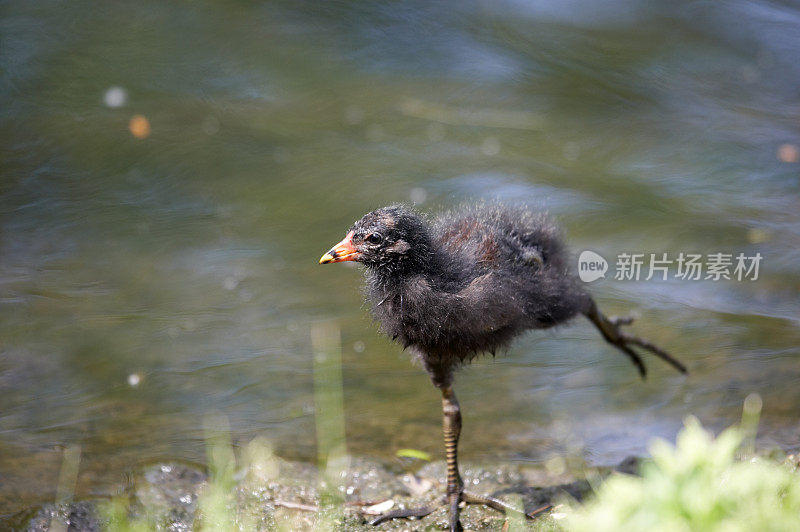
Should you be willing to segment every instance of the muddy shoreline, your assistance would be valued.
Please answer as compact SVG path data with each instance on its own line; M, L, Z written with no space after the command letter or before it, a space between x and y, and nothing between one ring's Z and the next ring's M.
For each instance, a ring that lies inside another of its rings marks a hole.
M314 530L322 518L336 530L411 530L446 527L447 519L445 509L441 508L419 520L398 519L374 527L367 523L373 514L393 509L423 506L433 503L443 493L445 466L443 461L428 463L409 472L408 464L382 462L370 459L350 457L346 468L341 471L342 482L333 490L337 508L331 516L319 512L321 498L329 497L324 476L316 466L272 457L267 464L245 466L233 473L227 515L259 530ZM206 518L199 509L199 502L215 482L203 466L179 462L160 462L143 467L134 473L129 486L119 486L121 495L113 500L125 507L125 519L132 523L145 522L159 530L193 530ZM631 457L615 468L591 468L577 472L559 471L543 465L511 464L463 464L462 474L467 489L479 494L489 494L513 505L522 505L527 513L550 503L556 504L565 498L582 499L592 490L586 478L601 478L616 470L626 473L634 473L638 459ZM93 498L59 505L47 504L18 513L6 524L11 530L48 531L56 528L72 531L100 531L108 527L110 498ZM462 523L466 530L500 530L507 517L494 510L478 505L468 505L462 512ZM538 520L551 520L559 515L545 512Z

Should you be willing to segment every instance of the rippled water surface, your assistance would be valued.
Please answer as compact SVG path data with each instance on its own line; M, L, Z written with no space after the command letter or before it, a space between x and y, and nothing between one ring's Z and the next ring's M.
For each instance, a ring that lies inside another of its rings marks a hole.
M498 198L550 211L564 225L574 251L592 249L612 261L612 272L592 285L598 300L610 313L638 312L637 332L667 347L691 367L687 379L654 360L646 382L583 321L555 331L526 335L501 357L480 360L460 373L457 388L465 417L463 458L539 461L559 453L579 452L593 463L611 463L644 452L652 436L672 437L689 412L716 429L737 421L744 396L755 391L763 396L762 442L788 448L800 446L800 163L800 8L782 1L660 2L643 0L542 2L145 2L4 2L0 31L0 515L53 498L64 446L81 445L78 495L109 494L138 463L167 458L203 460L203 417L224 413L237 443L264 434L284 457L315 459L311 326L331 319L341 328L347 441L350 452L387 458L405 446L440 454L440 409L437 391L399 348L378 335L362 304L360 271L341 265L321 267L316 261L360 214L390 202L414 202L429 213L474 198ZM760 277L755 281L613 280L613 261L622 253L761 253Z

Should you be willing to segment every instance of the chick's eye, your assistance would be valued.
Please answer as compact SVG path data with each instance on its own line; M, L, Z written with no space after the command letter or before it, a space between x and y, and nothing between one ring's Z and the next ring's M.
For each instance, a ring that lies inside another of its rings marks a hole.
M370 233L365 239L366 242L372 244L377 244L381 242L383 238L379 233Z

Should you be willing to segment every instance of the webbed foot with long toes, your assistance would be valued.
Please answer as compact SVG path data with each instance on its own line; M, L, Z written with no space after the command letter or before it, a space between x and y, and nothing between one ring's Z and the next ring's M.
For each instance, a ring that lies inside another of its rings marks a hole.
M615 346L629 357L638 370L643 379L646 375L646 368L640 356L631 346L636 346L652 353L671 365L683 374L688 373L687 367L668 353L648 340L622 331L621 327L633 323L634 318L630 316L622 317L613 316L608 318L600 312L593 301L585 314L599 330L607 342Z
M464 485L458 469L457 454L458 441L461 429L461 418L460 407L453 390L450 386L441 387L443 412L443 427L446 461L446 494L433 504L419 508L394 510L377 517L369 522L374 526L395 518L423 518L442 506L447 506L449 515L449 531L454 532L462 530L459 520L459 515L462 504L483 504L504 513L523 514L527 517L532 518L550 508L549 504L528 514L494 497L472 494L464 490Z
M432 504L427 506L410 509L400 509L385 513L369 521L370 525L377 525L396 518L423 518L443 506L447 506L449 510L449 531L454 532L462 530L459 520L460 507L465 504L481 504L509 515L523 515L528 519L532 519L551 509L552 505L544 505L530 512L525 512L495 497L475 494L466 491L462 491L454 497L445 495Z

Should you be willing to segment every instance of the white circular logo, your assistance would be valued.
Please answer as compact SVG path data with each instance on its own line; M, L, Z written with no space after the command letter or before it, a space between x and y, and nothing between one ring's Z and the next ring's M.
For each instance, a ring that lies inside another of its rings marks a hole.
M604 277L608 269L608 263L601 255L589 250L585 250L580 255L578 261L578 273L581 280L588 283Z

